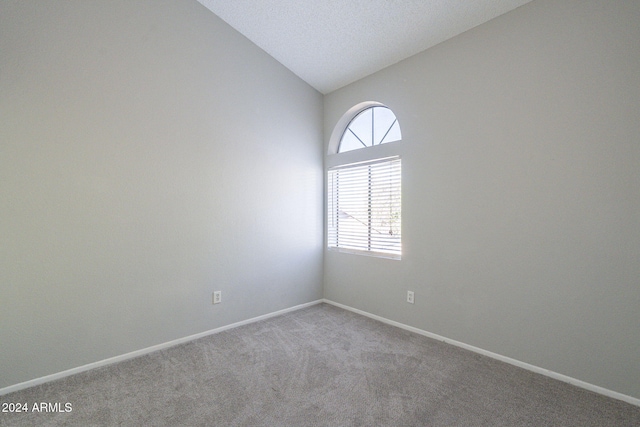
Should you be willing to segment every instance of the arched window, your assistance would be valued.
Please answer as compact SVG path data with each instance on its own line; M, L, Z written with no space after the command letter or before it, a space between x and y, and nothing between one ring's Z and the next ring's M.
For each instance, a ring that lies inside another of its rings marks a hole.
M366 108L359 112L349 123L344 131L340 140L338 151L339 153L400 140L402 138L399 124L394 114L388 107L384 106L374 105Z
M353 156L350 163L337 165L328 169L327 194L327 240L329 249L399 259L401 254L401 160L399 155L386 156L379 158L366 157L366 161L353 162ZM381 104L371 102L357 105L345 113L334 130L330 144L330 150L337 154L401 140L400 126L394 113L387 107Z

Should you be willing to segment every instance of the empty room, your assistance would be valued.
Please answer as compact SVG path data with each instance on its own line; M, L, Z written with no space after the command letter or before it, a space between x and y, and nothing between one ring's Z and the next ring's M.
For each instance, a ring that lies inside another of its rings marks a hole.
M0 425L110 425L413 426L504 425L638 426L640 422L640 5L637 0L381 0L332 2L271 0L0 0Z

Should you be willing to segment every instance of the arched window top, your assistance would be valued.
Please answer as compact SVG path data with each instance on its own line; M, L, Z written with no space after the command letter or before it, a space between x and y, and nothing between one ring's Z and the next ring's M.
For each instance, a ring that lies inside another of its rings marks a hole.
M401 131L396 117L392 111L386 106L372 106L363 110L353 118L343 133L339 145L338 151L339 153L400 140L401 140Z
M380 103L376 102L364 102L353 107L345 113L336 126L331 138L329 152L332 153L341 153L387 143L400 140L402 139L400 126L396 117L392 110Z

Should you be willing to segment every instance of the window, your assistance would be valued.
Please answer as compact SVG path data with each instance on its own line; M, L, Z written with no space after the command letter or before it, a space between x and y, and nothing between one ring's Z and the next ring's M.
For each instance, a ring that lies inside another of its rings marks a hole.
M377 103L365 103L355 110L351 109L341 121L343 128L334 130L333 143L338 154L361 149L366 161L353 162L355 152L349 154L350 163L342 165L339 160L336 165L328 169L327 194L327 241L329 249L399 259L401 256L401 158L397 155L387 155L371 158L370 154L375 151L372 147L401 139L400 127L394 113L387 107Z
M400 128L396 118L392 111L388 108L383 106L373 106L366 109L357 114L349 124L347 128L341 136L338 152L342 153L348 151L400 140L401 136Z
M328 232L329 247L347 250L372 252L399 258L401 250L401 161L398 156L359 164L337 167L329 170L328 177L328 215L329 219Z

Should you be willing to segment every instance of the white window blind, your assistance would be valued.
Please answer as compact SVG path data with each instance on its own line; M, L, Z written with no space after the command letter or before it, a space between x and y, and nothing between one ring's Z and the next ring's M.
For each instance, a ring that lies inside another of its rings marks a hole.
M399 259L401 255L401 160L398 156L374 161L337 167L328 171L328 246L336 249L377 254Z

